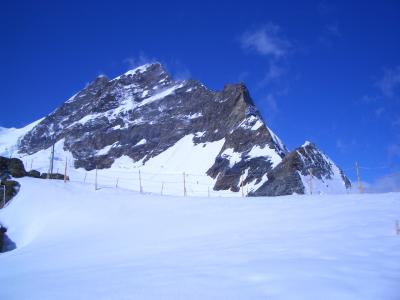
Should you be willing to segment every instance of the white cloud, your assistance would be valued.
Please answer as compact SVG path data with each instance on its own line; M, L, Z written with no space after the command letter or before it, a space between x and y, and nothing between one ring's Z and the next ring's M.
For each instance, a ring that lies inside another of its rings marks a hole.
M326 24L318 38L318 42L324 46L330 48L335 44L336 40L342 37L342 34L338 23L337 22L333 22L333 23Z
M339 24L336 22L334 23L328 24L326 27L326 31L333 36L340 37L342 36L341 32L339 28Z
M276 64L277 63L271 63L271 64L266 74L265 78L265 82L267 83L278 79L283 76L286 72L285 68Z
M347 152L348 147L349 146L340 139L337 139L336 144L336 146L340 152L344 153Z
M271 119L277 114L279 110L276 98L274 94L270 93L263 98L263 103L265 104L266 110L265 109L268 118Z
M321 1L320 1L317 6L317 10L320 15L325 16L333 12L334 10L334 6L329 2L325 0Z
M179 60L175 59L173 60L165 63L165 64L167 68L171 73L175 80L186 80L191 78L192 76L190 70Z
M289 41L281 35L281 31L279 26L270 22L269 24L258 29L252 31L248 31L244 33L241 37L240 41L243 48L254 51L261 55L269 56L273 58L281 58L286 56L288 52L290 45Z
M145 64L148 63L156 62L157 61L155 58L151 58L142 52L137 56L131 57L129 57L124 59L123 62L128 65L130 69L133 69L137 67Z
M175 80L185 80L191 78L191 73L189 69L182 63L177 59L166 61L151 57L142 52L137 56L129 57L123 60L124 63L129 65L130 70L148 63L153 63L157 62L161 63Z
M393 126L400 126L400 117L397 117L392 123Z
M375 108L375 113L377 117L383 116L381 115L385 112L385 108L384 107L380 107L376 109Z
M400 87L400 66L398 66L391 69L385 69L382 78L380 79L376 82L376 86L379 88L383 95L389 98L393 98Z
M378 101L378 97L377 96L365 95L361 98L361 102L364 103L368 103L366 104L373 103L374 103Z
M367 187L366 187L365 191L368 192L374 193L393 192L400 192L400 173L392 173L379 178Z
M347 153L352 151L357 145L357 141L355 139L349 140L351 141L346 141L340 138L339 137L336 141L336 148L342 153Z
M393 159L400 158L400 143L394 143L388 146L388 153L390 158Z

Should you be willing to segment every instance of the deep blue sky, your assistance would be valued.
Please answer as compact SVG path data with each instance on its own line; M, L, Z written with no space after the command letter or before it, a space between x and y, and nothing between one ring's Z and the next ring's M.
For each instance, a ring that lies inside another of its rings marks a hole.
M0 104L7 111L0 116L0 127L21 127L49 113L99 74L105 74L111 77L119 75L139 63L154 59L164 63L173 75L179 77L190 77L201 81L212 89L221 90L225 83L244 81L268 124L291 150L306 140L313 141L344 169L353 168L355 160L368 169L362 170L363 180L372 181L382 175L400 171L400 1L394 1L232 1L174 1L8 1L0 4ZM354 180L354 169L349 169L348 174Z

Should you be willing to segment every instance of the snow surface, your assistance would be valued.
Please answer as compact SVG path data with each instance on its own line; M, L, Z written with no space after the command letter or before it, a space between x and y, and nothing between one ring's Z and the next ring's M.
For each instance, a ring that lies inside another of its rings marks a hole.
M123 76L126 76L133 75L137 73L139 74L145 72L152 64L153 63L148 63L128 71L122 75L117 77L112 80L114 81L119 79Z
M24 135L31 130L45 118L42 118L22 128L8 128L0 127L0 155L8 157L13 156L16 154L17 150L17 144L20 138Z
M235 152L233 148L228 148L224 150L225 151L221 153L221 157L225 158L225 159L229 160L229 165L231 169L236 163L240 162L242 158L241 157L241 153Z
M253 131L257 130L265 124L260 120L257 120L255 124L251 127L251 130L255 130Z
M268 127L267 128L271 135L273 140L274 140L274 141L279 147L283 152L287 153L288 151L284 144L283 143L277 135Z
M276 167L282 160L282 158L278 155L276 151L268 146L262 147L255 145L249 152L247 155L251 158L260 157L265 157L271 162L272 166L272 168Z
M146 139L142 139L137 143L134 145L137 146L143 145L147 143L147 140Z
M315 299L336 300L396 300L400 298L400 236L396 235L394 223L400 217L400 193L332 196L291 196L268 198L200 198L145 195L121 189L106 188L95 191L92 185L80 183L64 183L60 181L23 178L21 191L0 214L0 219L8 228L9 237L17 244L17 249L0 255L0 299L62 300L87 299L225 299L311 300Z
M110 145L108 145L103 148L99 150L97 150L96 155L106 155L111 149L111 148L115 147L118 143L119 142L116 142Z
M183 178L185 173L186 194L192 196L217 196L241 196L240 194L229 191L212 191L216 180L206 175L206 171L212 166L225 141L224 139L210 143L199 143L195 146L192 138L196 135L191 134L184 137L171 147L165 151L144 162L144 159L136 162L126 155L116 159L111 167L107 169L101 169L97 171L98 187L114 187L118 182L118 186L140 192L140 185L143 191L148 192L168 194L182 196L184 192ZM82 168L75 169L72 153L64 150L64 138L55 144L55 150L54 172L63 173L66 159L68 167L67 173L72 181L89 183L94 185L96 170L87 171ZM20 157L27 170L35 169L41 172L48 172L51 153L51 147L28 156ZM93 155L101 155L107 153L114 144L94 152ZM141 139L134 147L142 145L148 141ZM141 178L139 178L139 169L141 173Z
M184 83L180 83L182 84L175 85L160 92L152 96L147 98L140 102L139 101L138 107L140 107L156 101L157 101L166 97L173 94L175 91L176 90L184 86Z

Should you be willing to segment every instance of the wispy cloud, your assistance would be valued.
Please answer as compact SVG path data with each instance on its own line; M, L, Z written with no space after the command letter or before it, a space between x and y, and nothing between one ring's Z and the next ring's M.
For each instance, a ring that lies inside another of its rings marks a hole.
M346 141L340 138L339 137L336 141L336 148L342 153L347 153L349 152L357 146L357 144L356 140L352 139L351 141Z
M375 114L377 117L381 117L385 112L387 110L383 107L377 107L379 108L375 109Z
M400 126L400 116L396 118L392 123L393 126Z
M271 57L272 58L278 59L286 56L290 48L290 44L288 40L282 35L281 30L279 26L273 23L269 23L262 27L255 30L247 31L241 36L240 41L242 48L248 50L256 52L258 54Z
M157 59L147 56L144 52L140 52L139 55L135 56L128 57L123 60L123 63L127 64L129 68L129 69L133 69L139 66L143 65L147 63L150 63L158 61Z
M341 152L343 153L347 152L348 148L348 145L340 139L337 139L336 144L337 149Z
M328 32L332 35L337 37L341 37L341 31L340 31L338 22L333 22L335 23L328 24L326 27L327 32Z
M185 64L180 61L180 60L175 59L173 60L165 63L165 64L167 68L173 77L177 80L184 80L189 79L193 76L192 75L190 71Z
M248 71L245 71L241 72L238 76L238 81L242 82L249 76L249 72Z
M368 104L370 103L374 103L378 101L378 97L377 96L365 95L361 97L361 102L364 103Z
M271 82L280 78L286 73L286 69L281 65L278 64L274 62L273 61L270 65L268 70L264 79L264 82L267 83Z
M265 96L260 98L260 104L265 108L264 111L266 115L267 120L270 122L274 119L276 115L279 111L277 98L276 97L273 93L270 93Z
M318 38L318 42L323 45L330 48L338 39L342 37L342 33L340 29L339 23L337 21L330 23L326 24Z
M400 192L400 173L392 173L387 175L386 175L377 179L373 183L366 187L366 191L369 192L375 193L392 192Z
M383 95L384 96L388 98L394 98L399 90L400 86L400 65L393 68L388 68L384 69L383 76L375 83L376 87L378 87Z
M123 59L123 63L128 65L129 69L133 69L144 64L158 62L162 64L172 76L175 80L183 80L191 78L191 72L180 60L176 59L165 61L161 59L155 58L148 55L141 51L138 56L133 56Z
M284 79L288 73L288 64L289 58L293 52L292 44L284 34L280 26L274 23L270 22L267 24L244 32L239 39L242 49L248 53L257 54L260 58L260 67L265 69L265 75L259 79L256 85L256 89L261 91L268 86L268 91L264 92L265 97L259 97L264 105L266 113L269 119L272 119L279 111L277 99L287 93L288 89L287 84Z
M400 158L400 141L396 142L398 143L393 143L388 146L388 150L389 158L391 162L391 163L395 161Z
M329 1L323 0L324 1L320 1L317 6L317 10L320 15L327 15L333 12L334 10L334 6Z

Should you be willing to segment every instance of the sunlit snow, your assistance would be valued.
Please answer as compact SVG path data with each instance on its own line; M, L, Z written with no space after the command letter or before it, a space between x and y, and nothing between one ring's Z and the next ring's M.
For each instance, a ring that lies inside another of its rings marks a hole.
M60 300L69 299L233 299L308 300L312 299L343 300L397 300L400 293L400 238L395 231L395 222L400 216L400 194L388 194L325 196L291 196L268 198L173 197L141 194L117 188L103 188L95 191L90 184L23 178L21 191L7 207L0 211L0 219L8 229L9 236L17 245L17 249L0 255L0 299Z

